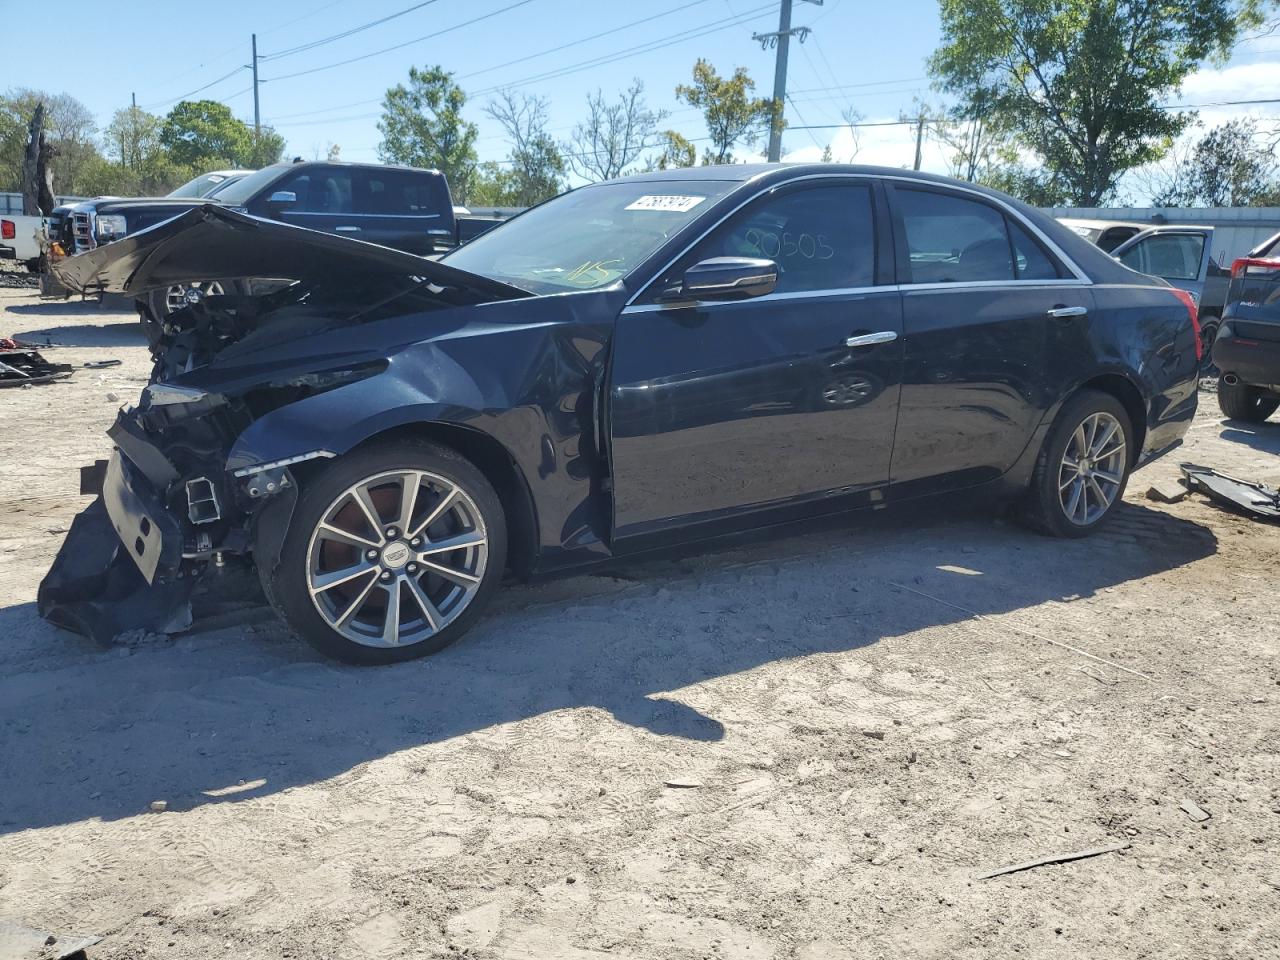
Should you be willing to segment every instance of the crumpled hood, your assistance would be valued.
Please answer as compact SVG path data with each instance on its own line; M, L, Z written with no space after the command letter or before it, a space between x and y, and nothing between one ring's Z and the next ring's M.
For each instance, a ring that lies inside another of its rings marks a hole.
M343 277L358 279L418 277L439 286L465 290L487 301L529 297L527 291L412 254L370 243L259 218L212 204L204 204L148 229L81 254L52 263L51 269L61 284L80 293L101 291L136 296L190 280L253 277L317 281Z

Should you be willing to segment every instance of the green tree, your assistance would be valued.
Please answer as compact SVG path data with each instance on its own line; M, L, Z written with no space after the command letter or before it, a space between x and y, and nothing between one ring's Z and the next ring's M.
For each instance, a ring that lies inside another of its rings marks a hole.
M959 98L961 115L968 120L986 119L1009 131L1015 143L1033 152L1043 164L1048 178L1062 184L1073 204L1094 207L1113 194L1120 177L1128 170L1159 159L1192 118L1189 114L1161 109L1161 105L1206 58L1226 55L1243 24L1257 22L1259 0L941 0L942 44L929 61L937 86Z
M410 68L408 86L398 85L388 90L384 97L382 117L378 125L383 138L378 153L383 161L439 170L445 174L455 198L466 203L477 162L475 143L478 133L476 125L463 119L461 114L466 101L465 93L440 66L423 69Z
M1246 119L1229 122L1212 129L1198 139L1182 157L1176 159L1163 184L1152 196L1152 205L1189 207L1202 206L1265 206L1280 203L1280 179L1273 145L1261 139L1255 120Z
M145 163L161 148L160 140L161 118L135 106L116 110L105 132L104 140L107 156L126 170L140 175Z
M659 142L663 148L660 153L650 158L645 168L649 171L691 167L696 163L697 157L696 147L679 132L668 130L659 135Z
M286 145L286 139L269 126L263 126L257 133L246 126L248 133L248 144L245 152L236 158L236 165L244 168L257 169L279 162L282 158Z
M658 125L665 117L665 112L650 110L645 100L643 82L636 77L630 87L620 93L616 101L607 102L599 89L587 97L588 116L576 126L564 151L574 172L588 181L600 181L613 179L626 173L648 147Z
M233 115L230 108L216 100L181 101L166 116L160 129L159 140L172 162L182 166L203 170L233 166L249 154L251 135L248 127Z
M472 179L468 203L474 206L490 206L499 207L521 205L516 202L518 192L513 171L494 161L488 161L478 165Z
M708 61L699 59L693 67L693 84L676 86L676 99L702 111L711 143L703 157L703 164L718 164L734 162L733 148L741 141L752 147L768 131L774 109L772 99L752 97L755 84L745 68L737 67L731 77L722 78Z
M485 112L502 126L512 147L508 159L509 171L499 177L491 178L491 182L502 181L505 199L501 202L485 201L486 205L530 206L556 195L564 190L565 162L558 146L546 131L547 101L543 98L520 95L504 89L485 107Z

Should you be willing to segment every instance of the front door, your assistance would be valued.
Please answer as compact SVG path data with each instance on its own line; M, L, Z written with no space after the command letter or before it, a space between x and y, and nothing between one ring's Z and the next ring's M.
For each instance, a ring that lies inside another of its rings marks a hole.
M648 290L664 290L692 264L716 256L766 257L780 265L776 292L749 300L668 307L644 298L621 314L615 336L610 397L616 536L620 539L803 501L871 499L887 481L897 412L901 359L901 295L891 286L887 251L878 257L877 222L888 218L875 186L867 180L838 179L780 189L757 199L717 228Z
M962 488L998 478L1018 460L1050 406L1077 370L1048 353L1052 338L1070 342L1083 336L1092 302L1089 291L1023 224L982 196L945 189L896 186L891 192L896 218L904 317L904 362L900 412L892 469L893 495L902 497Z

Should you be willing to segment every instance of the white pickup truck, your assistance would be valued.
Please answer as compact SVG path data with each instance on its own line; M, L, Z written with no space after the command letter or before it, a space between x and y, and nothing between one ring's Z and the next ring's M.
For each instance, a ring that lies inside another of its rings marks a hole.
M46 227L46 219L39 216L25 216L21 214L21 196L16 194L0 194L0 261L5 261L7 265L25 266L32 271L37 270L40 254L40 239Z

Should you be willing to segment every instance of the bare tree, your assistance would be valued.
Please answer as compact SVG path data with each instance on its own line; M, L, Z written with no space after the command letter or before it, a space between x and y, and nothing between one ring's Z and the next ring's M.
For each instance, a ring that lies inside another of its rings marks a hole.
M56 204L53 192L51 159L55 153L47 140L45 131L46 113L44 102L36 104L28 128L28 140L22 163L23 214L31 216L49 215Z
M485 113L501 125L512 147L508 160L509 170L503 172L502 178L508 203L517 207L536 204L561 192L566 168L561 151L546 129L548 117L548 104L545 98L518 94L510 90L501 90L485 109Z
M621 175L638 160L645 149L654 145L653 138L658 126L666 116L665 111L653 111L648 108L643 93L643 82L637 78L628 89L622 92L616 102L608 104L600 90L588 95L588 118L577 125L563 151L573 171L585 179L595 181L612 179Z

